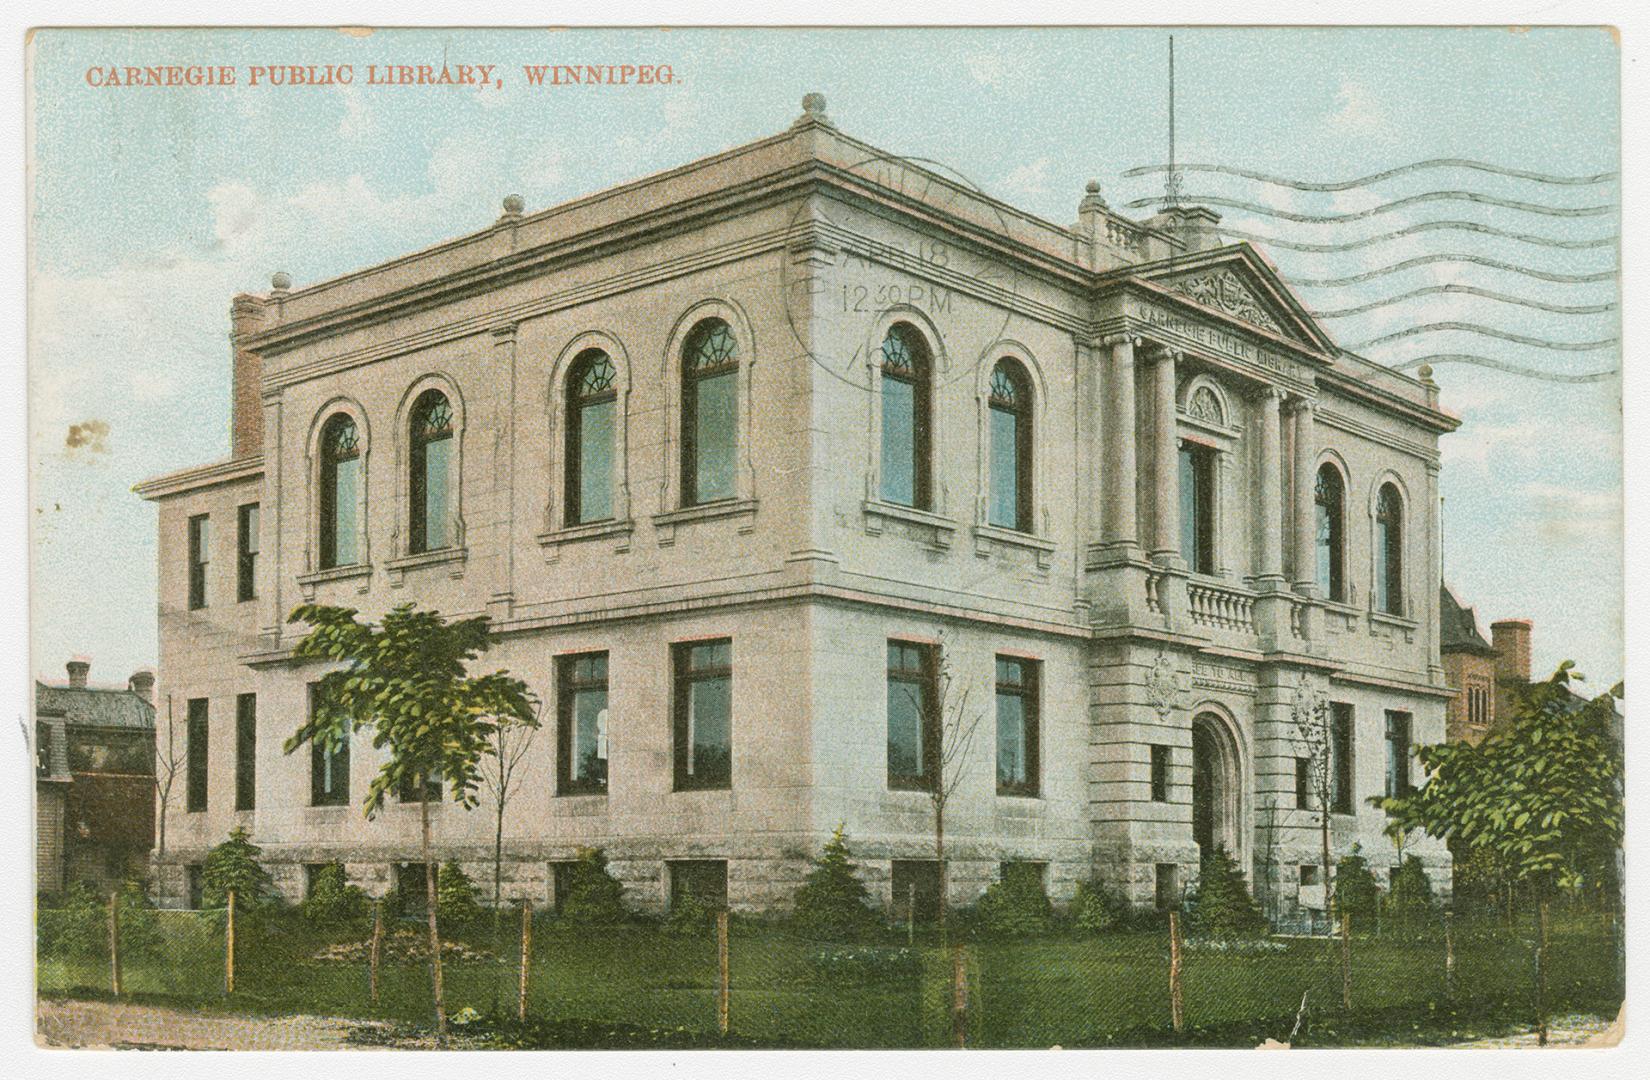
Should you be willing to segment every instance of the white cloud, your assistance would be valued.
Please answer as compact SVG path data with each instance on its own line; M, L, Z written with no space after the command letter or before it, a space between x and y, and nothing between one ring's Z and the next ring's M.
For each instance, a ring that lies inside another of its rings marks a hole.
M1391 127L1390 122L1377 95L1362 83L1350 78L1343 78L1335 96L1335 109L1327 118L1329 125L1349 134L1375 135L1388 133Z
M1024 196L1032 196L1046 193L1048 185L1048 171L1051 161L1049 157L1042 157L1030 162L1022 164L1011 171L1000 182L1002 187L1010 194Z
M1002 55L993 51L982 51L964 55L964 63L970 75L977 83L995 88L1000 88L1006 75L1007 65Z
M373 118L359 90L353 86L340 87L340 92L344 106L344 113L336 132L342 137L350 139L358 138L368 132L373 125Z
M1619 541L1622 528L1622 509L1619 492L1579 489L1545 482L1527 482L1517 489L1529 510L1531 523L1538 541L1542 546L1560 547L1568 545L1613 545Z

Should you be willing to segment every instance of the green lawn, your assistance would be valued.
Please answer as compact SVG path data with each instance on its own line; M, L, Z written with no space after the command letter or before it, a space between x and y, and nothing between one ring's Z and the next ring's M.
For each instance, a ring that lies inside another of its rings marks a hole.
M1534 1016L1533 951L1529 927L1463 923L1456 929L1456 994L1447 994L1441 924L1419 935L1353 938L1353 1015L1342 1010L1339 944L1321 939L1277 938L1263 951L1219 951L1191 944L1183 964L1185 1013L1191 1041L1235 1043L1288 1035L1304 992L1308 1000L1307 1043L1315 1030L1327 1041L1390 1030L1401 1039L1422 1021L1467 1017L1481 1023L1525 1023ZM732 1031L772 1044L878 1048L949 1045L952 958L932 939L921 938L902 961L903 938L892 936L872 949L873 970L827 971L818 954L833 947L798 939L771 925L735 920L730 947ZM199 1009L345 1015L427 1025L431 1020L428 964L414 959L382 964L379 1002L371 1002L365 962L314 959L331 942L362 940L362 929L322 934L291 915L238 929L236 993L224 996L222 918L162 911L146 948L139 940L122 964L125 993ZM1167 937L1158 931L968 943L970 1045L1008 1047L1170 1043ZM529 1010L544 1020L587 1020L708 1031L716 1025L716 945L713 932L675 938L646 922L612 928L580 927L541 918L534 931ZM1614 945L1597 917L1554 918L1548 975L1550 1010L1613 1012L1623 996ZM499 949L491 950L485 931L461 939L491 958L444 962L449 1011L514 1012L519 975L517 925L507 919ZM38 988L47 995L107 995L110 986L106 945L99 941L74 954L55 946L39 963Z

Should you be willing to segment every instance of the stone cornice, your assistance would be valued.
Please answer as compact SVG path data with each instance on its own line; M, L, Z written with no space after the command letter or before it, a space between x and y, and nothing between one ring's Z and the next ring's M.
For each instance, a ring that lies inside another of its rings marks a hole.
M209 487L236 482L261 476L263 469L262 455L228 460L193 467L141 481L131 489L145 500L155 500Z

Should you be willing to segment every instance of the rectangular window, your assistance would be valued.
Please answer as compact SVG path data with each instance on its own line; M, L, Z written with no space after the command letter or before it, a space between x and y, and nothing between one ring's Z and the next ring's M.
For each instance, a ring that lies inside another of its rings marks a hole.
M1178 908L1181 902L1179 879L1179 866L1173 863L1158 863L1155 868L1155 906L1158 911L1166 911Z
M1039 718L1040 664L1036 661L1011 657L997 656L996 661L997 788L999 795L1035 796L1039 789Z
M678 643L673 648L674 692L674 777L676 790L731 788L731 640L723 639L718 641Z
M256 577L259 548L260 508L258 503L241 505L238 509L237 542L237 602L245 602L256 598Z
M552 912L560 914L570 895L578 863L574 861L554 861L550 865Z
M558 751L557 794L606 794L608 782L608 653L596 653L558 657L557 737Z
M209 702L206 698L188 699L187 706L186 757L186 812L202 812L207 807Z
M1342 814L1354 813L1354 710L1350 703L1332 702L1331 707L1330 747L1332 771L1332 812Z
M1312 788L1312 764L1311 759L1298 756L1295 760L1295 793L1296 807L1303 809L1315 809Z
M882 421L881 497L889 503L927 509L926 472L923 463L926 458L926 429L920 397L921 389L916 382L885 375L881 381Z
M1313 887L1319 885L1320 867L1316 864L1300 864L1298 868L1299 874L1299 884L1303 887Z
M931 921L938 916L941 881L939 862L932 860L891 860L892 909L902 918L914 915L915 921Z
M933 783L940 731L936 700L937 650L934 645L888 640L887 645L887 760L889 788L927 791Z
M1155 744L1150 747L1151 779L1151 801L1165 803L1169 801L1169 769L1171 758L1170 746Z
M1386 773L1386 797L1400 797L1410 792L1409 767L1410 745L1410 714L1389 710L1386 714L1386 740L1387 750Z
M304 865L305 882L304 896L306 900L314 894L318 880L321 874L329 864L323 863L310 863Z
M188 901L189 908L193 910L201 909L203 902L203 864L189 864L187 868L187 879Z
M425 863L400 863L394 865L394 893L391 906L404 916L423 916L427 910L428 890Z
M1180 449L1181 551L1189 569L1196 573L1211 574L1215 571L1214 544L1214 476L1215 452L1209 448L1190 443L1182 443Z
M410 776L403 776L397 786L397 798L399 802L416 804L420 802L420 797L415 779ZM437 775L426 778L424 789L424 799L433 804L439 804L442 798L442 786L440 777Z
M238 694L236 704L236 760L235 807L237 811L251 810L255 808L256 730L256 694Z
M684 419L684 504L691 505L733 498L735 494L738 369L734 368L713 375L690 378L685 388L684 407L688 414Z
M349 802L350 747L347 726L345 737L337 746L329 749L323 739L311 739L311 757L312 775L311 806L342 806ZM320 683L312 683L309 687L310 716L314 716L320 704Z
M190 517L188 522L189 572L188 587L189 591L188 605L191 610L205 607L207 603L207 577L210 554L210 528L209 515L202 514Z
M671 909L675 909L684 898L691 896L701 904L712 910L723 910L727 908L728 890L727 862L723 860L681 860L668 862Z
M52 773L52 729L44 724L37 722L36 731L36 756L37 774L46 775Z

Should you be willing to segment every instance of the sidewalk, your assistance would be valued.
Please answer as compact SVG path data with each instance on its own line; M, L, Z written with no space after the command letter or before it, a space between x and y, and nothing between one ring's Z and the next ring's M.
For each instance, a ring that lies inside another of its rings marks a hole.
M387 1033L387 1025L375 1022L303 1015L264 1017L192 1014L157 1006L107 1002L41 1000L37 1008L37 1045L50 1048L257 1050L325 1050L370 1048L348 1042L349 1032L360 1029L378 1029ZM375 1038L373 1048L393 1048L395 1043ZM416 1048L417 1043L407 1042L403 1048Z

